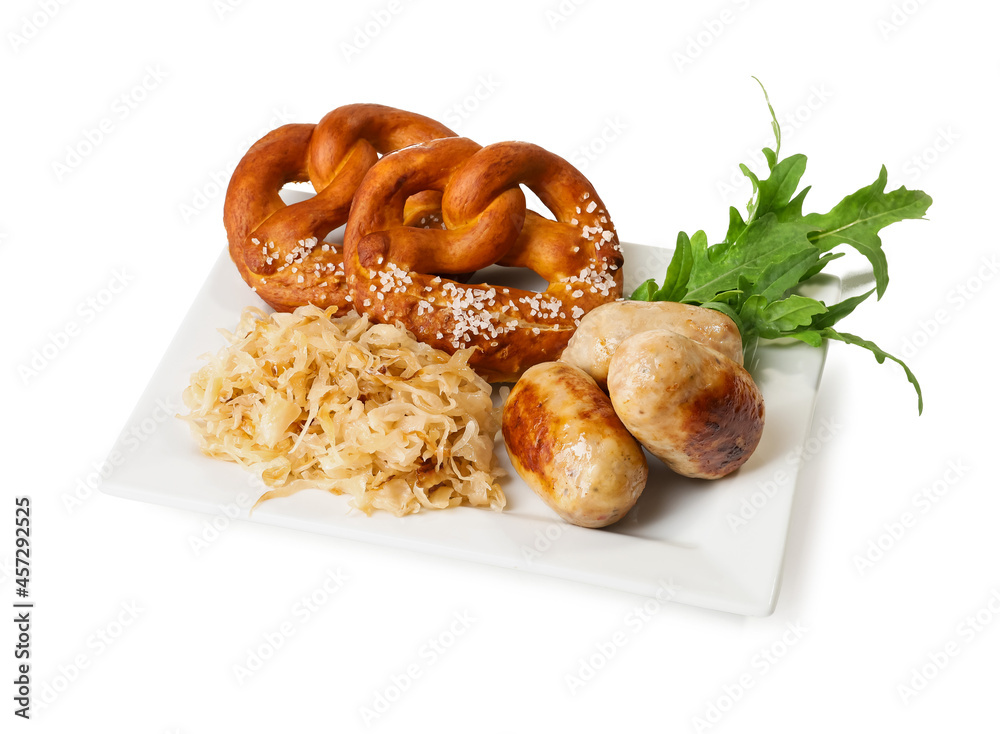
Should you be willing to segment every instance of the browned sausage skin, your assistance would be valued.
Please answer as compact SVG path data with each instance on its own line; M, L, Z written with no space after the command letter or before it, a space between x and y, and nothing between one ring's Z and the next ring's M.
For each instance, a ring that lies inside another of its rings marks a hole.
M739 468L750 456L759 442L764 427L764 403L760 391L747 371L725 355L685 337L667 330L654 330L641 333L624 340L615 351L610 363L608 389L616 412L629 431L651 452L676 472L685 476L712 479L724 476Z
M586 527L601 527L617 522L635 503L647 482L648 468L641 448L616 415L610 400L585 372L568 364L549 362L530 367L511 390L503 411L502 431L512 465L525 482L561 517L571 523Z

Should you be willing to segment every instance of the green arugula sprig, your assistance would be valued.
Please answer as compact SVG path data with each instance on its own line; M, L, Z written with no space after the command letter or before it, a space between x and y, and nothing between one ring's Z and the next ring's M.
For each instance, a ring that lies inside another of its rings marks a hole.
M631 294L632 300L685 302L727 313L737 324L746 344L755 338L774 339L790 337L818 347L827 338L870 349L879 364L889 359L900 364L917 393L919 413L923 407L922 391L915 376L903 362L871 342L832 327L875 292L880 299L888 286L888 266L878 233L884 226L907 219L922 219L933 200L926 193L901 187L886 193L887 171L883 165L875 182L846 197L826 214L802 214L802 208L809 186L796 193L806 166L806 156L797 154L779 160L781 133L775 114L764 89L776 142L775 149L763 148L769 174L762 180L741 163L741 170L751 181L753 190L745 221L735 207L730 207L728 232L722 242L709 246L706 232L680 233L662 286L649 279ZM863 294L831 305L795 292L797 286L820 272L830 262L846 253L832 251L840 245L850 245L867 258L873 270L876 287Z

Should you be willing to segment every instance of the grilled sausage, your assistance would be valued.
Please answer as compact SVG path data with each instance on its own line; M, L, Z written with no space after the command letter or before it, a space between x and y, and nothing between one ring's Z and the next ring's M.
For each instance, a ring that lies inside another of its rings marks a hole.
M743 365L742 340L736 324L726 315L707 308L674 302L617 301L599 306L586 314L560 357L561 361L577 366L592 376L602 389L606 389L608 370L612 355L622 341L635 334L654 329L667 329L714 348L739 364Z
M608 381L609 393L616 412L630 432L651 452L680 475L702 478L719 478L735 470L749 458L760 440L764 423L764 405L762 395L748 372L729 357L688 338L666 330L652 330L632 336L621 343L611 360Z
M503 411L502 432L512 464L520 476L559 516L571 523L586 527L602 527L618 521L634 505L646 484L648 468L642 449L615 413L610 400L587 374L572 365L549 361L529 368L511 390Z

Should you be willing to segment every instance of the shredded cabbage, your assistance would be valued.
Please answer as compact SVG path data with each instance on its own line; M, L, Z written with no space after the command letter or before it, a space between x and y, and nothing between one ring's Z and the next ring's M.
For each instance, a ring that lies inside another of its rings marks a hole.
M256 503L311 487L349 496L351 505L368 514L380 509L401 516L425 509L442 509L466 503L502 511L507 502L498 481L503 473L493 452L500 412L492 406L490 385L468 365L471 348L450 355L420 342L401 327L369 323L367 316L331 317L332 311L304 305L291 313L268 314L256 308L245 309L235 333L224 332L229 343L193 375L182 396L190 414L184 416L206 455L236 462L259 475L269 489Z

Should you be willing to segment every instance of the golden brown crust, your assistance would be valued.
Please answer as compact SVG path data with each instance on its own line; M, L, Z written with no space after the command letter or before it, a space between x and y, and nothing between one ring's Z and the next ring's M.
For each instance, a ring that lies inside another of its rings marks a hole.
M317 124L289 124L268 133L250 148L233 172L223 209L231 256L244 279L264 301L277 310L288 311L309 303L325 308L335 306L339 315L351 310L344 277L342 252L323 242L328 233L345 224L355 192L366 172L382 155L403 146L456 134L432 118L376 104L353 104L331 111ZM286 183L310 181L318 194L312 198L286 207L278 192ZM412 223L434 215L426 203L414 209Z
M468 347L478 348L470 363L491 381L511 381L532 365L558 358L585 312L622 296L622 257L613 223L589 181L565 160L534 145L515 141L482 147L465 138L447 138L412 146L389 154L372 167L359 188L345 234L345 268L355 307L377 321L403 324L422 341L449 352ZM550 283L543 293L479 284L468 285L440 276L474 271L494 263L531 268ZM403 207L409 197L425 190L442 191L442 215L447 229L423 229L405 225ZM520 183L532 189L556 217L555 222L527 210Z
M681 449L696 462L701 476L712 478L724 476L734 471L748 459L755 449L761 437L764 421L764 406L759 391L747 372L733 363L714 372L714 379L684 406L681 419L684 423L682 431L686 438ZM720 355L716 360L717 365L727 359Z

